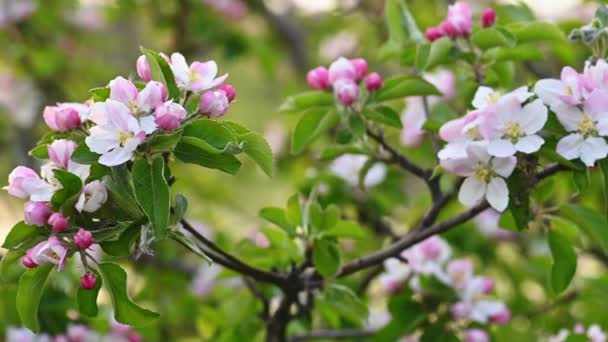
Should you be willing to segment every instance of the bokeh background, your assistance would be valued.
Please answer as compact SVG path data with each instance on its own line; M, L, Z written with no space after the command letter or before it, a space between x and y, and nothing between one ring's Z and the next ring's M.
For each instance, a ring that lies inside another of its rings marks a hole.
M366 58L373 69L388 77L404 72L397 61L382 59L377 50L387 39L383 0L15 0L0 0L0 179L4 180L16 165L36 166L37 161L27 155L45 131L42 113L44 106L62 102L84 102L89 96L88 89L105 85L116 76L135 77L135 61L140 54L140 46L167 53L179 51L189 60L216 60L221 73L229 73L229 82L237 89L237 98L226 117L264 134L275 152L277 167L273 178L268 178L252 163L246 163L236 177L188 165L176 165L176 190L189 197L188 217L200 223L199 227L222 244L254 239L262 222L258 216L259 209L268 206L282 206L288 197L326 169L312 153L296 158L289 155L289 135L297 117L279 113L277 109L286 96L306 89L305 72L314 66L328 64L339 56ZM236 340L240 331L247 337L247 327L253 320L239 320L240 315L255 315L257 305L247 292L233 289L242 286L228 275L220 275L224 282L214 286L209 279L192 277L200 265L173 246L159 246L160 253L167 261L147 266L145 258L131 267L133 292L147 305L161 310L165 316L159 328L141 332L150 340L197 340L197 336L212 336L216 329L236 332L225 340ZM464 254L479 255L480 270L502 280L497 289L521 313L543 308L550 298L545 288L550 261L544 240L523 245L518 242L490 243L471 223L469 228L449 236ZM600 279L579 305L568 306L564 314L520 316L501 333L501 340L534 341L540 334L548 335L577 321L588 323L608 323L607 299L608 279L596 278L604 272L605 267L598 256L582 255L578 271L581 276ZM538 19L559 23L565 32L591 20L598 3L574 0L470 1L476 13L490 5L497 5L499 22ZM405 230L429 200L416 197L418 186L390 169L386 189L396 184L400 194L377 190L375 203L384 211L397 213L394 219L397 227ZM563 65L582 67L587 50L565 43L542 47L547 59L528 63L517 71L514 84L524 84L542 75L556 76ZM412 0L408 3L421 28L438 24L443 17L448 0ZM21 217L23 203L0 191L0 241ZM5 328L18 322L7 296L10 288L0 288L4 293L0 315L0 337ZM69 318L44 320L46 328L60 332L68 324ZM567 197L573 188L569 178L559 178L558 196ZM61 311L70 305L59 299L53 303L48 296L46 312ZM598 206L602 201L592 185L588 201L591 206ZM423 145L419 151L409 151L416 159L424 159L429 147ZM149 276L167 268L150 285Z

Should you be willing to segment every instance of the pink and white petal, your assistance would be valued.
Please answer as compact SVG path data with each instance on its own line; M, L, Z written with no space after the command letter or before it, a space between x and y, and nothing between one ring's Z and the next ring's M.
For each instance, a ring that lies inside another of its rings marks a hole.
M585 101L583 106L584 108L584 112L589 114L592 118L597 119L608 112L608 92L599 89L595 89L589 96Z
M564 84L560 80L552 79L544 79L537 82L534 88L534 91L544 103L552 107L552 108L563 103L560 97L561 95L566 93Z
M506 94L505 96L511 96L516 97L519 101L521 103L525 102L528 99L533 96L534 96L534 93L530 92L528 86L522 86Z
M439 131L439 135L441 139L447 142L452 142L460 138L464 135L463 129L466 123L465 118L459 118L447 122L441 127ZM406 121L403 117L401 121Z
M456 142L452 142L445 145L442 150L438 151L438 157L440 160L461 159L466 159L468 158L466 150L468 143L467 141L458 141Z
M30 200L36 202L46 202L50 201L54 193L54 187L50 184L40 179L24 181L22 185L23 189L30 195Z
M497 157L507 157L512 156L517 152L516 148L513 143L509 140L503 139L496 139L491 141L490 141L487 147L487 152L491 155Z
M129 132L129 123L130 119L134 119L128 107L124 104L120 102L112 100L107 100L105 108L106 110L107 125L123 132Z
M484 86L480 86L477 90L474 96L472 103L473 107L477 109L481 109L485 107L491 103L488 100L489 96L493 94L495 92L492 88Z
M189 68L183 55L179 53L173 53L171 56L171 62L170 67L174 74L176 81L180 86L184 86L188 83L190 79L189 74Z
M209 83L216 77L218 70L217 65L215 61L208 61L203 63L199 62L194 62L189 66L190 72L197 74L200 80L204 83Z
M521 112L522 108L521 103L517 97L511 96L504 96L496 103L495 110L496 116L501 126L504 126L504 123L509 121L513 119L517 120L519 117L516 115Z
M137 87L130 81L120 76L109 82L110 92L109 98L113 100L121 102L125 104L129 104L131 102L136 100L138 93Z
M602 159L607 157L608 151L608 145L604 139L600 137L588 137L584 142L581 148L580 159L589 167L593 166L596 160Z
M102 154L107 152L120 144L120 134L115 130L107 130L99 126L93 126L90 130L90 135L85 138L85 142L89 149L95 153Z
M149 112L155 109L158 105L162 104L163 100L164 85L162 83L154 81L149 81L146 85L141 91L137 97L137 106L139 110L145 112Z
M553 109L558 119L567 131L573 132L578 130L578 125L580 121L583 117L583 113L578 107L566 105L562 104L557 106Z
M600 136L608 136L608 115L602 115L598 120L596 127L597 131Z
M584 138L582 134L574 133L564 137L557 143L556 150L557 153L566 159L570 160L575 159L580 157L582 147L584 143Z
M486 193L486 198L489 204L496 210L500 212L504 211L507 208L509 200L509 193L507 185L504 179L499 177L493 177L488 185Z
M529 135L534 134L541 130L544 126L548 118L548 110L547 108L540 99L538 99L524 106L520 111L516 112L513 117L516 121L520 123L525 133Z
M109 152L103 154L99 159L99 163L106 166L110 167L120 165L130 160L133 154L133 151L129 151L124 148L120 147L116 147L116 148Z
M500 158L494 158L492 161L492 170L499 175L506 178L510 176L516 166L517 160L515 157L511 156L512 157Z
M155 122L155 119L153 115L149 115L149 116L142 117L139 119L139 123L140 127L146 134L150 134L152 133L158 128Z
M470 142L467 146L466 150L467 154L473 164L474 163L481 162L485 164L488 163L492 156L487 152L488 146L487 142L483 141L477 142Z
M470 206L477 204L483 197L486 191L486 184L478 178L474 176L470 176L465 179L459 191L458 197L460 202L465 205Z
M103 126L107 124L108 123L106 106L105 102L97 102L92 105L89 111L88 119L98 125Z
M204 90L215 88L223 84L228 76L228 74L225 74L217 78L212 81L207 85L206 86Z
M473 174L476 163L471 162L466 156L464 158L452 159L441 159L440 164L444 169L458 176L464 177L469 176Z
M525 153L530 154L538 151L544 143L544 139L539 136L535 134L519 138L516 144L515 143L515 148L519 151Z

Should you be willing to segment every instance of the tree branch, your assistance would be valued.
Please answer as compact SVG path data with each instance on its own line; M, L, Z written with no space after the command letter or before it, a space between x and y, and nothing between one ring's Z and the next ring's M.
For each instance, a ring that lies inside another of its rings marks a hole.
M346 330L320 330L312 332L308 334L302 335L296 335L290 338L289 342L296 342L312 340L323 339L335 339L360 338L372 336L376 332L369 330L364 330L348 329Z

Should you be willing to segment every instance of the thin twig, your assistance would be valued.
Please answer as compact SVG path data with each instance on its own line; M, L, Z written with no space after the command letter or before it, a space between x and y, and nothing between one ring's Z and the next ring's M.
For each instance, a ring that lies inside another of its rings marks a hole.
M356 338L360 338L372 336L376 332L371 330L365 330L347 329L345 330L322 330L314 331L308 334L302 335L298 335L294 336L289 339L290 342L296 342L312 340L323 339L331 339L335 340L339 339Z

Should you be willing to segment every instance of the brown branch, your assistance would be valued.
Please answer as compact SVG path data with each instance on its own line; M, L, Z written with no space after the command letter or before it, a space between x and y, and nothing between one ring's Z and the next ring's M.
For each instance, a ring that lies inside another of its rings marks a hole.
M356 338L360 338L372 336L376 331L366 330L346 329L348 330L321 330L312 332L308 334L302 335L297 335L290 338L289 342L296 342L312 340L323 339L330 339L335 340L339 339Z

